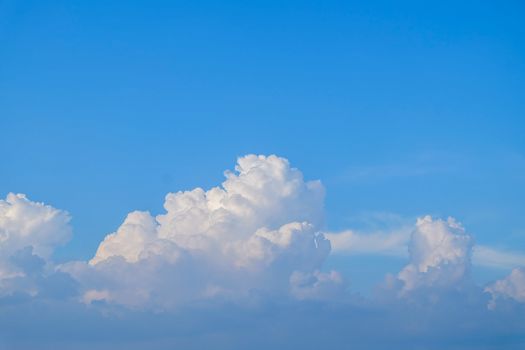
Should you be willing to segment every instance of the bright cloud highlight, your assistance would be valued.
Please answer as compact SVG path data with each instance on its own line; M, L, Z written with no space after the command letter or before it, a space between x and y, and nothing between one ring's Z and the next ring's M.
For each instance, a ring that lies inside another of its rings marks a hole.
M295 310L289 315L279 317L289 325L297 324L299 328L284 330L297 333L314 325L310 323L320 312L335 331L342 325L332 320L333 315L368 332L379 322L385 327L393 330L389 337L395 340L398 334L424 334L441 328L452 334L460 327L467 327L474 332L492 330L499 332L493 325L518 316L499 305L523 306L525 302L525 272L517 266L508 276L485 287L475 285L470 277L471 257L475 253L473 236L454 218L442 219L425 216L418 218L413 227L404 226L394 230L366 234L347 229L341 233L323 233L324 188L319 181L306 181L300 171L292 167L286 159L275 156L250 155L239 158L234 171L225 171L226 181L208 190L199 188L168 194L165 198L163 213L156 215L142 211L131 211L116 230L105 237L90 260L54 264L52 253L56 247L67 242L71 236L68 213L44 204L30 201L25 195L9 194L0 205L0 301L16 312L16 303L35 304L44 309L60 307L80 317L93 317L107 323L106 317L130 317L143 313L154 319L161 314L190 316L196 309L210 317L215 313L228 314L230 308L235 307L235 317L252 319L250 311L262 312L262 305L271 305L272 311ZM408 261L396 274L386 276L386 283L378 282L378 295L367 297L355 295L341 272L322 269L333 245L334 253L391 255ZM519 257L508 258L497 251L483 248L477 250L499 265L520 262ZM367 334L367 342L377 344L373 334ZM336 331L333 335L342 338L347 333ZM301 312L301 319L295 319L293 312ZM449 313L454 313L455 320L450 324ZM275 331L265 324L267 333ZM481 317L489 321L480 324ZM9 318L0 319L3 325Z
M116 232L106 236L89 264L75 263L65 265L62 269L72 274L86 289L82 300L103 300L136 307L143 305L167 308L203 298L217 297L238 299L256 293L294 295L300 298L322 298L324 290L329 294L341 286L341 277L335 273L323 273L319 271L330 250L330 243L319 230L323 215L324 189L319 181L305 181L301 172L291 167L285 158L249 155L239 158L234 172L226 172L226 180L219 186L206 191L200 188L189 191L168 194L164 203L165 213L154 217L146 212L131 212Z

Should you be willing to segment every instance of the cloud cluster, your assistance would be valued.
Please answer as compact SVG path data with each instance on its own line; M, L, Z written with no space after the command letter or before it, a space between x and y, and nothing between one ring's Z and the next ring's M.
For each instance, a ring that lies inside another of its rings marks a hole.
M410 263L399 272L397 277L402 283L402 294L415 289L428 287L441 288L456 287L465 277L469 271L471 255L473 244L473 239L455 219L449 217L446 221L439 219L433 219L430 215L417 219L415 230L412 234L409 245Z
M219 186L206 191L200 188L189 191L168 194L164 203L165 213L154 217L149 212L131 212L116 232L106 237L89 263L69 263L62 269L73 275L85 289L83 301L103 300L135 307L146 305L165 308L175 306L181 303L208 297L239 298L254 294L282 294L306 298L322 298L325 291L329 293L339 289L341 277L334 273L320 273L319 269L330 251L330 243L319 231L323 216L324 189L319 181L305 182L300 171L291 167L285 158L249 155L239 158L234 172L225 172L226 180Z
M25 195L9 193L5 200L0 200L0 248L4 256L15 251L28 246L32 246L35 254L45 258L48 258L56 246L66 243L70 239L71 233L71 229L69 223L70 218L68 213L54 208L50 206L28 200Z
M0 200L0 297L12 296L16 294L24 294L35 296L42 293L42 285L57 277L50 263L49 259L55 247L67 242L71 235L71 229L69 225L70 218L68 213L54 208L50 206L28 200L25 195L9 193L5 200Z
M270 347L278 347L279 332L285 335L287 345L292 333L303 349L309 343L316 347L337 348L346 341L356 342L368 348L391 348L392 342L402 347L415 344L421 336L438 336L437 329L458 340L464 334L485 334L495 340L502 334L524 335L525 329L504 324L523 317L511 311L499 312L501 303L525 304L525 269L516 267L509 276L485 287L475 286L469 278L474 239L454 218L445 220L422 216L411 229L404 226L392 232L382 231L367 235L350 230L326 236L322 233L324 190L319 181L304 181L303 175L283 158L250 155L239 158L235 171L225 173L226 180L218 187L167 194L164 205L165 212L156 216L142 211L130 212L116 231L107 235L90 261L74 261L56 266L52 260L53 249L70 239L69 215L63 211L41 203L32 202L23 195L9 194L5 200L0 200L0 306L5 305L0 317L0 328L11 329L17 342L26 330L9 322L26 306L28 315L20 324L54 321L38 315L37 307L46 315L57 308L73 318L110 328L119 316L143 329L143 317L155 324L148 329L155 341L160 335L167 343L151 345L157 348L172 348L189 337L179 333L175 339L167 339L179 330L165 326L192 321L198 330L209 338L201 344L216 344L217 321L210 327L208 319L228 316L219 322L232 338L239 339L238 327L245 326L246 343L237 343L237 348L246 348L254 338ZM333 246L336 253L365 254L386 254L409 259L407 264L382 287L388 298L369 299L349 294L340 273L321 269ZM507 256L497 250L479 249L491 264L508 266L523 261L519 255ZM373 331L378 324L391 331L383 344ZM84 330L61 324L56 329L68 328L80 335ZM223 348L232 348L232 342L221 338ZM159 311L169 315L159 321ZM21 298L31 302L17 304ZM0 334L0 347L5 336ZM260 336L261 329L268 336Z

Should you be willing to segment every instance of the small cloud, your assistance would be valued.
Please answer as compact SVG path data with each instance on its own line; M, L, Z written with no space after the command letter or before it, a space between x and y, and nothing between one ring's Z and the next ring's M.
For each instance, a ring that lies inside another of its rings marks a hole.
M485 291L491 294L492 298L488 305L489 309L493 309L497 308L498 300L510 299L519 303L525 303L525 268L514 268L508 276L489 285L485 289Z

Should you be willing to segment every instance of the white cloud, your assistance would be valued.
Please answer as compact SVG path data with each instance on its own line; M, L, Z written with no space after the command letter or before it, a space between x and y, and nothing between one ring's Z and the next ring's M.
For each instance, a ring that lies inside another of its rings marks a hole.
M95 264L114 256L120 256L129 262L137 262L145 253L150 251L157 238L156 232L157 224L154 218L147 212L134 211L128 214L122 225L118 228L117 232L108 235L99 246L95 256L91 259L90 264Z
M237 349L261 343L264 348L279 347L275 339L297 340L293 347L340 347L342 343L370 344L369 348L391 348L394 340L407 340L394 345L403 348L431 335L438 339L464 339L465 334L490 334L495 340L508 333L506 321L523 318L519 311L492 312L485 307L489 297L480 287L456 288L467 281L473 239L455 219L441 220L426 216L418 219L414 227L408 227L403 219L388 216L376 231L368 234L350 230L322 235L324 189L318 181L308 182L284 159L273 156L247 156L239 159L235 174L227 171L224 184L206 191L202 189L167 194L164 214L154 216L147 212L132 211L116 231L106 236L91 260L66 263L56 272L50 257L55 246L66 242L71 233L66 212L11 194L0 203L0 305L7 306L0 315L1 328L24 339L28 329L39 329L54 330L62 336L65 329L72 329L71 334L80 334L79 343L114 333L116 324L120 332L117 337L135 336L125 346L136 344L136 333L148 327L147 339L166 339L165 348L190 344L216 345L216 340L223 336L223 348L232 348L231 341L251 332L245 343L239 343ZM379 292L373 300L350 294L340 274L336 271L322 272L321 266L332 248L339 254L375 254L408 257L408 264L394 277L386 299ZM486 287L485 292L492 294L491 309L505 301L525 303L525 270L516 268L509 276ZM474 259L480 265L504 267L522 263L521 256L481 246L474 251ZM52 327L47 324L56 321L55 310L67 315ZM376 328L390 330L378 338ZM514 321L516 331L523 335L523 327ZM222 327L228 327L232 332L220 334ZM203 333L212 337L201 343ZM20 292L26 302L20 304ZM37 345L39 338L30 338Z
M88 265L81 263L66 264L62 269L72 274L85 286L84 301L101 299L134 307L149 305L153 307L172 307L184 302L212 296L217 297L238 298L257 293L289 293L304 298L310 296L318 298L325 285L339 284L339 278L317 272L330 250L330 243L319 231L323 216L324 189L319 181L305 182L300 171L291 167L285 158L249 155L239 158L235 172L225 172L226 179L221 186L205 191L199 188L189 191L168 194L164 203L165 213L154 217L146 212L131 212L116 232L106 236ZM309 289L294 284L298 275L311 276L317 281Z
M414 229L412 225L392 228L393 229L374 232L363 232L351 230L347 230L340 232L335 232L325 233L326 238L330 240L333 254L346 255L369 255L388 256L408 258L408 246L410 241L411 233ZM471 264L475 266L489 267L496 269L511 269L520 266L525 266L525 254L505 249L501 249L483 245L473 245Z
M25 195L9 193L5 200L0 200L0 297L22 292L34 296L40 292L39 285L43 278L54 273L48 261L55 247L68 241L71 235L71 229L69 225L70 218L67 213L44 204L30 201Z
M410 261L408 265L400 271L397 277L402 283L402 294L421 287L432 287L445 288L455 286L464 279L470 267L470 260L473 243L473 239L455 219L449 217L446 221L426 216L417 220L415 229L412 234L409 246Z
M491 284L485 288L485 291L492 295L492 299L489 303L489 308L493 309L497 307L498 299L510 299L521 303L525 303L525 268L514 268L508 276Z
M55 247L68 241L71 235L71 229L69 225L69 215L65 212L44 204L30 201L25 195L9 193L5 200L0 200L0 249L4 254L9 253L28 246L32 246L35 254L45 258L49 257Z

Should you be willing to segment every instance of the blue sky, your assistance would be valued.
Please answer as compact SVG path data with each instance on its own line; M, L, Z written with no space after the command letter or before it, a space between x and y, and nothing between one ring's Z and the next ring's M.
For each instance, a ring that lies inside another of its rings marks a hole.
M478 247L498 253L497 264L475 254L471 268L473 280L480 286L508 276L516 261L525 261L525 98L524 6L519 2L441 2L267 1L125 1L1 1L0 8L0 146L3 162L0 171L0 199L12 192L69 212L73 234L68 242L56 247L50 259L57 265L92 259L103 238L120 227L128 212L143 210L162 215L165 194L200 187L207 190L224 182L224 170L233 169L237 158L249 154L277 154L302 172L305 180L321 180L325 190L323 217L317 229L330 235L350 230L360 235L380 234L381 240L394 232L407 232L406 239L387 249L332 250L324 262L322 271L337 270L349 282L351 292L370 296L386 274L397 274L407 263L406 247L417 218L426 215L444 219L451 216L463 225Z

